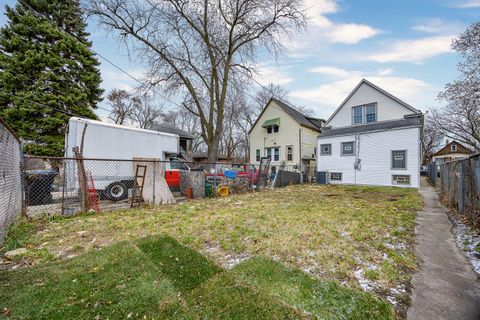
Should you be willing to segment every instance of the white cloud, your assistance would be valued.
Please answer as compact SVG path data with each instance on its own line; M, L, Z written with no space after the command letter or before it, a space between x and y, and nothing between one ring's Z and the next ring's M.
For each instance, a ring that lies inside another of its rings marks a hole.
M350 23L345 24L334 24L328 31L328 37L332 43L333 42L348 44L355 44L372 37L376 35L380 32L379 30L367 25L362 24Z
M431 105L439 89L424 81L408 77L392 76L393 70L389 68L383 69L370 73L366 73L355 70L348 70L332 67L323 66L312 69L311 72L332 76L336 78L334 81L322 84L316 87L303 90L297 90L290 93L291 97L315 110L317 115L324 118L328 118L359 82L363 78L365 78L415 107L421 109Z
M451 46L452 36L435 36L426 38L411 40L405 40L394 43L386 52L374 54L366 57L367 60L384 63L389 62L416 62L418 63L436 56L447 53L452 51Z
M332 66L321 66L310 69L310 72L336 78L348 78L354 76L359 76L361 72L347 70L340 68Z
M261 64L257 66L258 75L253 78L262 85L267 85L271 83L278 85L285 85L292 82L294 79L289 73L285 71L284 67L282 71L278 66L273 65Z
M332 43L355 44L379 34L380 30L365 24L351 23L337 23L330 20L326 15L338 13L340 10L337 0L306 0L305 6L307 15L310 21L305 33L297 36L296 42L289 39L284 41L285 46L291 51L305 50L305 48L317 48L322 43L327 42Z
M465 27L462 23L457 22L453 21L446 21L441 18L428 18L413 26L412 30L420 32L449 35L460 33Z
M466 0L464 1L456 1L453 5L452 3L452 7L457 8L475 8L480 7L480 0Z

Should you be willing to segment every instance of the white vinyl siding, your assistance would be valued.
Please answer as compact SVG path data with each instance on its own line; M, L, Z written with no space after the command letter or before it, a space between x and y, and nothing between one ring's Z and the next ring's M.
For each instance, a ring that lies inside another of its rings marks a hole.
M376 185L393 186L392 175L410 175L410 184L403 186L414 187L419 187L420 153L420 128L406 128L399 129L361 134L356 137L354 135L333 137L319 138L318 143L319 149L322 144L332 144L332 156L327 157L323 156L317 158L317 171L342 172L342 183L349 184ZM406 159L406 169L391 169L391 158L392 150L405 150L407 154ZM341 156L341 143L347 141L356 141L355 148L355 152L359 155L349 157ZM356 158L360 159L360 170L354 170Z
M364 82L327 124L327 126L338 127L343 127L353 125L353 107L368 105L375 102L376 104L376 121L384 121L402 119L405 115L412 114L412 110L407 108L393 99L373 88ZM361 118L365 117L365 113Z

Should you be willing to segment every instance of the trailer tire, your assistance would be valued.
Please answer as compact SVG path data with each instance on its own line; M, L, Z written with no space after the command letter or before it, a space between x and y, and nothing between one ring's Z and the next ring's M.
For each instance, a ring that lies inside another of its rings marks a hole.
M106 197L110 200L114 201L118 201L126 199L128 196L128 189L124 182L115 182L111 184L110 184L105 191L106 195Z

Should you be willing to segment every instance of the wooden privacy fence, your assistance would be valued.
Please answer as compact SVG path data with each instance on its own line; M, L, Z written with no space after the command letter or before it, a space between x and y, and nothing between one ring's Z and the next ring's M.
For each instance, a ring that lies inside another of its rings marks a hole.
M480 155L476 155L469 158L445 163L440 166L440 176L439 180L440 184L439 189L441 194L447 203L465 215L466 218L471 222L474 227L480 227Z

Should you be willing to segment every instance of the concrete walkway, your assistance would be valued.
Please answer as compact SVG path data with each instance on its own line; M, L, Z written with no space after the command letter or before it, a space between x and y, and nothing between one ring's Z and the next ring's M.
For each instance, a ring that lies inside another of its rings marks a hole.
M417 319L433 319L437 320L444 319L469 319L476 320L480 319L480 282L463 254L457 247L451 230L452 224L447 216L448 210L439 201L435 190L423 180L420 191L424 202L424 210L418 213L415 231L417 238L416 252L420 265L420 271L413 276L413 290L411 306L408 311L407 318L412 320Z

